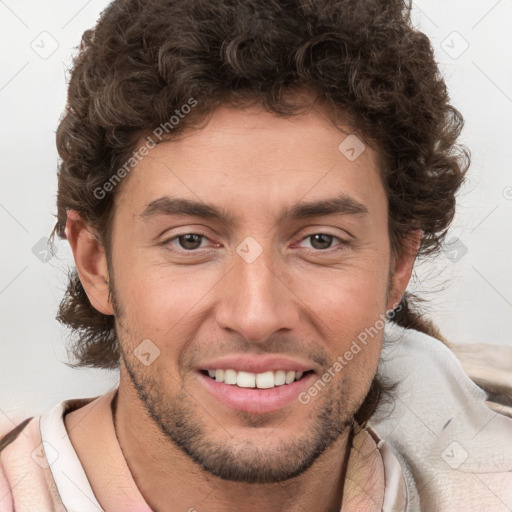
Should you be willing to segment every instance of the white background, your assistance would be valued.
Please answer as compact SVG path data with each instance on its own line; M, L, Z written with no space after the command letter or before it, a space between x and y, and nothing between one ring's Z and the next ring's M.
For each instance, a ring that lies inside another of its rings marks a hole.
M58 243L56 257L44 264L31 251L43 237L48 237L54 225L57 159L55 132L66 99L66 69L84 30L93 26L101 11L108 3L104 0L74 1L0 0L0 41L2 63L0 70L0 156L1 160L0 221L3 249L0 256L0 421L39 414L63 399L100 395L117 383L118 373L99 370L72 370L66 366L65 331L55 319L57 308L66 287L67 268L74 263L67 242ZM512 69L509 52L512 47L512 0L416 1L414 12L414 23L430 37L454 104L464 115L466 122L462 140L472 151L472 164L468 181L459 197L457 216L448 239L458 239L459 254L449 253L419 267L412 288L428 299L426 306L446 337L456 343L483 342L512 345L510 329L512 317L512 172Z

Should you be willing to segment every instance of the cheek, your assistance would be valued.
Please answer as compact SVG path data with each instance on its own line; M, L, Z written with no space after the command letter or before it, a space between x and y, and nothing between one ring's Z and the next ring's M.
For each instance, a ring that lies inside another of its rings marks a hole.
M213 272L200 272L196 269L188 269L184 266L173 269L161 263L157 264L150 261L146 255L137 260L137 257L129 258L117 265L115 279L117 292L126 314L125 319L134 330L146 337L158 339L167 339L178 338L178 331L182 335L188 330L197 329L197 325L192 325L197 318L196 314L203 309L208 293L219 281L222 275L218 276Z
M382 347L385 322L387 280L366 274L353 273L334 283L327 289L323 300L318 296L316 313L322 318L321 333L330 362L330 368L335 375L333 379L354 410L360 406L376 373Z
M333 331L344 331L349 330L351 335L356 335L362 330L374 324L379 316L385 311L386 303L386 288L385 283L372 280L365 281L353 276L339 283L339 288L330 290L330 299L329 303L325 305L327 314L330 314L330 322L334 326Z
M301 280L302 296L319 317L327 321L334 331L338 331L341 327L350 325L366 327L369 321L373 323L376 319L385 309L388 284L387 273L386 269L368 269L352 267L339 272L334 272L329 275L315 275L310 279L306 279L303 274Z
M352 359L357 359L362 366L369 366L372 370L379 357L384 324L384 317L386 309L386 298L388 285L387 268L359 268L355 267L323 277L316 275L314 282L302 278L301 291L297 291L298 297L302 293L303 302L308 306L306 312L321 334L325 348L333 361L348 351L357 352Z

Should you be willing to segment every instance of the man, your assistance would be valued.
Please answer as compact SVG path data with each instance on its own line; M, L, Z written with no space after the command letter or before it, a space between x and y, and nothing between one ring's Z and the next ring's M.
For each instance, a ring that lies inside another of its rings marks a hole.
M409 8L398 1L289 2L273 0L216 1L164 0L117 0L106 9L94 30L85 32L69 85L68 105L56 135L60 158L57 232L71 243L76 265L57 318L73 329L76 366L120 369L120 384L102 397L64 401L39 418L28 418L1 440L0 510L212 511L324 511L507 510L512 507L512 420L487 408L484 394L465 374L448 347L428 334L437 333L412 309L405 292L416 258L437 251L454 214L455 196L468 165L467 155L455 146L463 122L460 114L451 106L426 36L410 27Z

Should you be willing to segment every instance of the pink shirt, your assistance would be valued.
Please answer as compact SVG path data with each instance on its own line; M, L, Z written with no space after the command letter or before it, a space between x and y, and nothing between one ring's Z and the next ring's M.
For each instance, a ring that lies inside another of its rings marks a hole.
M151 512L136 485L124 458L114 430L111 405L116 389L96 398L68 400L61 402L40 417L31 419L14 440L2 450L0 471L0 512L39 512L56 511L97 512L103 510L110 512ZM349 457L343 499L343 512L405 511L407 503L407 489L400 464L387 445L372 429L368 428L354 437L354 446ZM102 489L95 490L103 496L108 496L102 508L98 502L79 459L70 441L63 418L64 414L76 409L80 411L75 428L81 430L76 434L85 437L85 443L91 447L91 457L101 462L100 472Z

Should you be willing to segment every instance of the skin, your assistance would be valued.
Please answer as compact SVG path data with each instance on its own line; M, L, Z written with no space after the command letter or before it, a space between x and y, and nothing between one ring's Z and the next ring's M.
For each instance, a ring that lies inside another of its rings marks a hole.
M315 373L315 382L349 347L353 340L400 300L409 280L419 240L418 232L410 236L400 257L393 258L389 248L387 199L380 177L379 154L368 146L358 158L351 162L337 148L351 130L345 126L345 134L330 124L320 106L299 117L279 118L256 106L246 109L218 108L207 125L179 139L156 146L121 184L116 196L110 269L103 248L78 215L68 217L67 231L80 277L92 305L104 314L115 315L122 355L116 424L119 442L137 486L149 505L156 510L260 511L327 511L340 509L351 422L375 375L382 345L382 331L306 406L295 400L273 413L237 412L215 399L202 384L197 368L214 358L234 354L279 354L307 364ZM232 215L234 222L226 223L194 216L164 215L140 217L149 203L164 196L178 197L216 205ZM277 222L282 210L296 203L322 200L344 194L365 206L367 214L332 214ZM133 352L144 339L149 339L161 352L149 366L142 364ZM250 264L235 251L248 235L257 241L263 252ZM203 234L192 251L181 238L162 242L187 233ZM110 281L115 300L111 303L106 281ZM313 235L321 233L335 235L319 241ZM81 439L70 438L77 447Z

